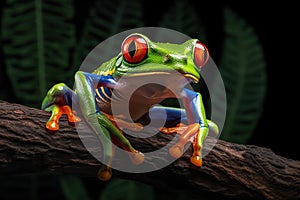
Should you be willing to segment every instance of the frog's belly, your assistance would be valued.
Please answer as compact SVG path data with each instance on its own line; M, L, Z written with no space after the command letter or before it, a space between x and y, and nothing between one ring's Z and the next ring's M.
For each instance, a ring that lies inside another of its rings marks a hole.
M123 88L121 91L114 91L109 102L102 100L98 98L97 103L100 111L110 114L115 115L113 116L122 115L126 119L131 119L135 121L139 119L148 112L153 105L158 104L163 100L167 98L171 98L175 97L174 94L164 87L157 85L147 85L140 88L135 91L130 95L127 90Z

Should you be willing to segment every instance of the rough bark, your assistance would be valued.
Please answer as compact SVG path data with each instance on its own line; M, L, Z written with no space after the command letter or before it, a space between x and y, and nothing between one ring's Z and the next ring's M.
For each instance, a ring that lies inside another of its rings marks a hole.
M200 198L204 196L209 197L244 199L300 199L300 161L291 160L274 154L270 149L249 145L240 145L219 140L210 153L205 157L201 168L193 166L189 161L191 150L187 151L184 156L165 168L151 173L125 173L113 169L113 176L141 181L162 188L188 189L192 195ZM0 175L22 175L30 173L52 173L57 174L64 173L82 176L96 176L97 171L101 165L85 148L81 141L75 128L67 123L66 118L62 118L59 131L53 134L48 133L45 129L45 124L49 117L50 113L16 104L0 101ZM146 139L130 137L130 141L135 148L144 151L158 148L167 143L171 136L159 135ZM86 125L83 121L77 129L83 130ZM102 150L95 141L95 149ZM210 142L209 138L206 142Z

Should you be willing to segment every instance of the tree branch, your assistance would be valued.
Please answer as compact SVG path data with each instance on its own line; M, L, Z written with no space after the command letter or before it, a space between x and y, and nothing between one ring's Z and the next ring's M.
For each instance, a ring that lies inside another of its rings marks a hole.
M157 171L149 173L125 173L114 170L112 175L124 178L138 180L161 188L165 188L169 187L173 188L189 189L193 195L200 197L204 195L230 198L245 199L300 199L300 161L295 161L275 155L271 150L260 147L248 145L239 145L219 140L211 152L205 157L201 168L193 166L189 161L191 151L189 150L178 160L167 167ZM30 173L65 173L83 176L95 176L101 164L87 151L80 140L75 128L69 125L64 117L60 123L60 130L54 134L49 134L45 129L45 124L49 117L50 113L16 104L0 101L0 175L10 174L19 175ZM170 136L160 135L149 139L129 138L134 147L142 152L150 149L157 148L167 142ZM84 130L85 123L81 123L78 128ZM95 146L100 152L102 148Z

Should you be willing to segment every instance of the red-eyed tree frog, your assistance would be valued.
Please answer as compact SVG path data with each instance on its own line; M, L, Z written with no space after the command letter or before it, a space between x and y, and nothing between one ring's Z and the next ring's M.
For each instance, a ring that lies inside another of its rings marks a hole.
M50 131L57 131L59 128L59 120L62 114L67 114L69 122L74 123L78 122L82 119L75 115L71 107L72 103L78 103L84 118L102 142L104 153L104 157L105 163L110 163L113 158L113 143L130 153L130 157L134 164L141 164L144 160L144 155L133 147L122 132L122 129L125 128L136 131L142 131L143 127L143 118L146 116L150 109L157 114L153 116L159 119L161 111L166 113L167 117L164 127L159 128L161 132L167 134L176 133L180 133L179 140L168 150L171 156L178 158L182 155L186 143L193 139L193 153L190 159L193 164L197 166L202 166L202 151L203 143L208 134L209 128L218 135L218 128L216 124L206 118L205 110L200 93L188 89L182 84L171 78L174 71L179 73L190 82L198 82L200 78L200 70L207 62L209 58L208 48L196 39L191 39L181 44L159 43L153 42L147 37L138 33L134 33L125 38L121 46L121 50L120 54L104 63L92 73L80 71L76 72L75 77L75 90L70 89L67 85L60 83L53 86L48 92L42 103L42 109L53 113L45 126ZM129 77L133 80L136 78L150 77L153 76L159 76L166 80L173 80L165 83L170 85L166 87L177 87L181 93L175 97L183 100L184 109L180 108L165 107L156 105L167 98L175 98L174 94L169 91L150 84L145 87L141 87L131 98L135 105L130 107L130 115L134 123L126 121L126 119L117 117L112 115L111 106L112 93L116 92L122 101L122 92L126 92L126 84L122 87L122 91L114 91L117 90L120 78ZM110 166L103 164L98 173L99 180L109 180L112 174ZM109 138L111 142L103 142L103 137ZM185 123L180 123L183 115L186 118Z

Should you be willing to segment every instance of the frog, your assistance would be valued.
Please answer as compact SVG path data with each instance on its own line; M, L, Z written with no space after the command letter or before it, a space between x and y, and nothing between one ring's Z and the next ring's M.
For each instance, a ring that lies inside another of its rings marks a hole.
M206 118L205 108L200 92L189 89L183 83L174 81L174 72L178 73L189 83L198 83L200 79L200 72L210 59L210 55L206 46L197 39L189 39L181 44L158 42L153 42L146 36L140 33L132 33L123 40L119 54L102 64L92 72L77 71L74 76L75 90L63 83L55 84L47 93L42 102L41 109L52 113L45 126L48 131L55 132L59 130L59 121L62 115L66 115L70 124L80 123L84 119L97 135L103 147L103 162L97 174L100 180L106 181L112 178L112 170L110 165L114 156L114 144L127 152L133 164L139 165L144 162L144 154L133 147L122 130L126 129L141 133L144 127L143 120L150 110L154 113L153 117L160 121L162 111L166 114L166 124L157 130L163 134L180 134L179 138L173 146L169 148L169 154L176 159L183 155L186 144L191 142L193 151L189 162L198 167L202 167L202 152L204 142L210 130L218 136L219 132L218 125ZM131 98L135 106L130 106L129 111L133 121L128 121L122 114L114 116L111 109L113 93L119 94L120 101L124 100L122 94L126 93L126 79L122 81L123 87L118 87L121 79L128 78L132 81L136 79L143 80L143 78L153 76L168 80L164 89L154 84L149 84L145 87L141 87ZM164 106L158 104L169 98L177 98L183 101L183 108ZM76 110L72 110L72 105L76 104L83 115L79 117ZM175 95L166 88L175 87L179 92ZM184 117L184 121L180 120Z

